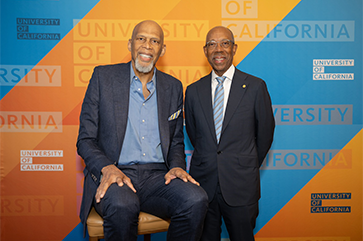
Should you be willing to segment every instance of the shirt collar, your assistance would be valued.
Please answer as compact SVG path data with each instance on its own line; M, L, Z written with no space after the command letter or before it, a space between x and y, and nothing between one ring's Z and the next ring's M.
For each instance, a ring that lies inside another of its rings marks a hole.
M135 74L135 73L133 69L132 62L130 65L130 84L132 84L134 80L134 79L138 78ZM154 71L152 79L152 80L147 84L148 86L151 81L153 85L156 86L156 67L154 67Z
M226 77L230 80L232 80L235 70L235 66L232 64L228 70L222 75ZM216 82L216 78L219 76L216 74L214 70L212 72L212 81L214 81L215 80Z

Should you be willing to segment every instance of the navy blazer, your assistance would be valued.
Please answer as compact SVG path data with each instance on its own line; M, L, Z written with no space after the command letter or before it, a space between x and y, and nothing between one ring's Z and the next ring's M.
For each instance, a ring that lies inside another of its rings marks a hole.
M78 153L83 159L86 166L84 170L84 188L80 214L81 222L85 224L95 196L96 190L100 183L101 169L106 166L112 164L117 165L124 140L127 124L129 105L130 79L130 68L131 62L127 63L101 66L95 68L87 89L83 103L80 118L79 137L78 135L77 146ZM157 70L156 71L156 88L158 111L158 117L161 145L164 159L168 168L180 167L185 169L184 137L183 132L183 90L181 82L173 77ZM180 110L179 117L169 120L170 116L178 111Z
M260 182L259 169L272 143L275 124L272 109L270 97L265 82L258 78L235 69L227 105L219 144L217 144L213 117L211 82L211 73L187 87L185 98L185 113L186 129L191 142L194 147L194 151L191 161L190 173L201 185L206 190L210 202L213 198L219 181L222 194L226 202L232 206L248 205L257 202L260 197Z

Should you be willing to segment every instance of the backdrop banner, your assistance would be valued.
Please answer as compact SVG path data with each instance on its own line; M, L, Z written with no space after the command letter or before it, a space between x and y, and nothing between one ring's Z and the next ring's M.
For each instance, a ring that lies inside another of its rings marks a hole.
M0 41L1 48L0 69L0 120L1 142L0 146L1 204L1 240L10 241L40 240L44 241L67 240L83 240L83 227L78 216L82 196L84 163L76 151L80 109L89 80L95 66L130 61L131 57L127 44L136 23L150 18L160 24L165 34L166 54L158 61L157 68L181 80L185 88L211 71L203 50L207 33L213 26L222 25L232 29L238 48L234 60L236 68L265 80L271 96L276 124L274 142L261 168L262 194L259 204L260 212L255 230L256 241L359 241L363 240L362 229L362 172L363 150L362 23L363 5L361 0L199 0L142 0L130 1L108 0L1 0L0 5L1 16ZM185 132L186 161L189 168L193 148ZM152 234L152 241L166 240L166 233ZM229 240L228 233L223 225L222 240Z

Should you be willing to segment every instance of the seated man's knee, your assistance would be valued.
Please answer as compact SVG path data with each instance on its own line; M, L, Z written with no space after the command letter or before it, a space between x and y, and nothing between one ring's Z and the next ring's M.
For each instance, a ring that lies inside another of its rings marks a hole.
M206 192L205 192L203 188L199 187L200 191L199 192L196 196L195 198L195 202L196 204L206 208L208 207L208 196Z
M202 210L206 210L208 206L208 197L205 191L200 187L197 186L190 191L187 198L187 202L185 204L187 209L188 208Z
M103 203L103 212L110 214L122 214L123 216L127 216L132 215L130 216L138 215L140 211L140 207L139 200L135 193L131 191L127 190L129 188L124 186L120 187L116 184L111 185L104 198Z

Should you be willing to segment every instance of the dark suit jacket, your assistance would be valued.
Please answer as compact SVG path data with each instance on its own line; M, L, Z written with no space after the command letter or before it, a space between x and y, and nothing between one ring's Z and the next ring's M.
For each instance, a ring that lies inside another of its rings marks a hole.
M100 182L101 170L104 167L111 164L117 164L124 140L127 123L129 104L130 80L130 63L103 66L99 66L95 68L86 92L80 116L80 125L77 146L78 153L84 160L86 166L84 170L85 175L83 196L80 215L81 220L84 225L90 211L95 196L96 190ZM156 70L156 88L160 136L163 156L169 169L176 167L185 168L184 140L183 131L183 91L181 82L171 76ZM179 117L172 120L168 120L169 116L181 109Z
M225 201L232 206L240 206L247 205L257 202L260 197L260 182L259 169L272 143L275 124L269 95L265 82L258 78L240 71L236 69L232 82L224 119L219 145L217 144L214 124L211 91L211 73L187 87L185 99L185 109L186 127L188 135L194 148L194 152L191 161L190 173L201 185L206 191L210 201L213 199L218 181Z

